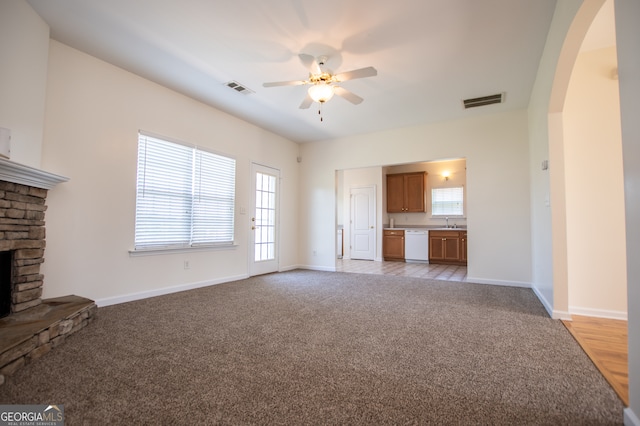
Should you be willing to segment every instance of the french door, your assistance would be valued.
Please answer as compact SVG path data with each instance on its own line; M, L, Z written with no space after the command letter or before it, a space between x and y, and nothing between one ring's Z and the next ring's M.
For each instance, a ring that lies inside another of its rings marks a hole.
M254 276L278 271L279 265L279 197L280 175L279 170L258 164L252 162L252 191L253 195L251 225L251 240L249 253L250 261L250 275Z

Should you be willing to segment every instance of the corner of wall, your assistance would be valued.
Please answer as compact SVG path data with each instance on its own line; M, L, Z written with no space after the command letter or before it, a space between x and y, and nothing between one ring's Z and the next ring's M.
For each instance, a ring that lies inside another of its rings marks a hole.
M624 416L624 425L627 426L640 426L640 419L633 411L630 407L626 407L623 412Z

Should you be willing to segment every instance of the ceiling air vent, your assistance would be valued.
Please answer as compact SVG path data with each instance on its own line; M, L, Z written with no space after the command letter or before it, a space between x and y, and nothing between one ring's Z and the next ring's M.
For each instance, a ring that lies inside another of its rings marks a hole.
M505 95L503 92L499 94L491 95L482 97L467 99L463 100L463 104L465 109L483 106L492 104L503 103Z
M230 88L240 93L247 94L255 93L254 92L236 81L231 81L225 84L225 85Z

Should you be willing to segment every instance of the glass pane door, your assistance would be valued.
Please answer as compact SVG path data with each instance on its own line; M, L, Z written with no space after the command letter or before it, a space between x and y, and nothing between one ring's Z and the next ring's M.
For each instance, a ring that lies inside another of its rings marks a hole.
M250 252L250 275L259 275L278 271L279 264L278 253L278 233L279 183L280 177L279 170L256 164L252 164L252 171L253 181L252 186L254 196L252 209L253 215L251 219L252 239L251 244L253 248Z

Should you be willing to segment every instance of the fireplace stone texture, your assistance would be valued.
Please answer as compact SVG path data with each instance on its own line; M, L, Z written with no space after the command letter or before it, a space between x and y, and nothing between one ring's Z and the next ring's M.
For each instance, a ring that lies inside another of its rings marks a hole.
M11 313L17 313L29 308L37 306L41 303L43 281L44 277L40 272L40 266L44 261L45 237L45 224L44 220L46 208L45 202L48 190L10 182L0 181L0 251L12 251L11 303Z

